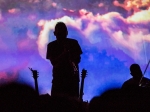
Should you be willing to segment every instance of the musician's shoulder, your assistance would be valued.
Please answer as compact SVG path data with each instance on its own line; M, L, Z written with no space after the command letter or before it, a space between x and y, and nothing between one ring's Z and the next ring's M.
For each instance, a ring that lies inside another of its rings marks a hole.
M143 80L148 81L150 81L150 79L146 77L143 77Z
M48 46L52 46L56 44L56 40L50 42L49 41Z
M67 38L67 41L71 42L75 42L75 43L79 41L75 40L77 39Z

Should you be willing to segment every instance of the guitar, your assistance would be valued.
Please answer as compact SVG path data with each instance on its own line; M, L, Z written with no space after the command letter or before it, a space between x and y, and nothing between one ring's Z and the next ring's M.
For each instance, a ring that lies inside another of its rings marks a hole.
M32 72L35 83L35 89L38 96L39 94L38 83L37 79L39 76L37 70L33 70L32 68L29 68L31 71Z
M84 80L87 75L87 70L83 69L81 73L81 79L82 77L81 83L79 96L79 100L83 102L83 98L84 92L83 94L84 84Z

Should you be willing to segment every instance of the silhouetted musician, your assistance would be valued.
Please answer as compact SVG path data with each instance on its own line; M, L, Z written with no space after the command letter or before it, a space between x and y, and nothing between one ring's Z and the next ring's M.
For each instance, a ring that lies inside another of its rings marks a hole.
M62 22L58 22L55 27L54 35L56 36L56 40L49 43L47 47L47 54L46 58L49 59L53 67L53 75L52 86L51 95L53 96L58 95L74 97L78 97L79 95L79 69L78 65L80 61L81 57L80 56L82 53L82 51L79 44L78 45L78 41L74 39L67 38L68 32L66 25Z
M127 88L131 88L146 87L150 87L150 79L147 78L143 76L143 74L139 65L137 64L132 64L130 67L130 72L132 73L130 73L132 76L133 77L123 83L122 88L129 89Z

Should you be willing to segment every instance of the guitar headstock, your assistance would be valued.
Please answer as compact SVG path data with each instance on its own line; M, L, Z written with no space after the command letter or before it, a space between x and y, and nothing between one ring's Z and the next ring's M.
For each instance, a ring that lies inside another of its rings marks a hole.
M39 76L38 71L36 70L31 69L33 68L29 68L31 71L33 75L33 78L38 78Z
M84 78L87 76L87 70L83 69L82 68L81 77Z

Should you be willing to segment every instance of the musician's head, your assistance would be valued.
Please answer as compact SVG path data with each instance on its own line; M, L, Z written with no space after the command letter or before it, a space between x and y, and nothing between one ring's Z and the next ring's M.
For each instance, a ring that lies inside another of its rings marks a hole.
M134 77L132 78L139 79L142 77L142 72L140 66L137 64L132 64L130 67L130 74Z
M67 38L68 32L67 28L65 24L66 23L61 22L57 22L56 26L55 27L54 35L55 35L57 40L60 41L65 40L63 39Z

